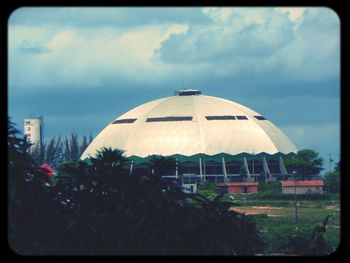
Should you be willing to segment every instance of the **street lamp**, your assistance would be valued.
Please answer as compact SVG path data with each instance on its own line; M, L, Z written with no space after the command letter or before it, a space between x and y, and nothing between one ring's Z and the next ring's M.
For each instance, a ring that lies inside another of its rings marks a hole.
M297 209L297 205L296 190L296 172L294 169L293 173L294 177L294 197L295 213L295 222L297 225L298 220Z

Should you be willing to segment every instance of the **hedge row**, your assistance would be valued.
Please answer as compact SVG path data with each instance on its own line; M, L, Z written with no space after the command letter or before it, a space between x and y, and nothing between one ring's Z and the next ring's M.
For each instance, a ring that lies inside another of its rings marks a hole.
M295 195L293 194L273 193L257 193L259 194L254 194L250 195L247 199L254 200L258 200L256 199L263 200L293 200L295 199ZM296 195L296 200L330 200L331 198L330 194L326 193L322 194L300 194Z

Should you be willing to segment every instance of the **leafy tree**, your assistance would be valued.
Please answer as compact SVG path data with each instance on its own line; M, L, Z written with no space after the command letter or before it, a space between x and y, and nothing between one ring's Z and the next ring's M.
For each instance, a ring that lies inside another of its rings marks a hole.
M318 175L323 168L323 158L319 157L317 152L313 150L308 149L304 149L297 152L296 156L285 160L285 165L290 174L294 171L298 174L297 175L301 177L301 179L309 178L314 175Z
M332 172L328 172L326 173L324 179L325 177L325 189L330 192L333 193L339 193L340 191L341 184L340 179L340 173L336 171Z
M47 183L49 179L42 169L38 168L28 152L28 148L32 145L24 138L18 138L19 131L14 128L14 124L8 119L8 187L9 191L8 206L8 237L9 243L13 250L21 254L39 253L43 248L45 251L46 235L47 233L45 227L43 233L42 223L50 213L51 202L53 197L50 191L47 191L48 184Z
M9 180L9 191L11 199L15 198L16 193L18 190L18 188L23 188L23 177L30 176L31 172L34 170L34 166L27 151L31 144L27 142L26 138L18 138L19 131L14 127L14 123L8 119L8 138L7 142L8 150L8 175L11 180Z

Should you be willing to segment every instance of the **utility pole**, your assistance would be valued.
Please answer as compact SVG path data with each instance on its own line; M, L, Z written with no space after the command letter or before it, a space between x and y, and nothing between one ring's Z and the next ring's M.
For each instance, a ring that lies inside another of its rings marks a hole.
M296 189L296 171L293 171L294 179L294 197L295 213L295 222L297 225L298 221L298 217L297 204Z
M331 165L333 161L331 157L331 154L329 154L329 172L332 172L332 168Z

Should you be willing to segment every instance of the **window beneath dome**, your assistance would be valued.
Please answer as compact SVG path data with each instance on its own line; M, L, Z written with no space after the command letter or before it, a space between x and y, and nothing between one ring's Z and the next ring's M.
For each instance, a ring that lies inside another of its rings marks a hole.
M158 117L148 118L147 117L146 122L161 122L178 121L192 121L193 117L189 116L171 116L167 117Z
M267 119L263 116L253 116L258 120L265 120Z
M225 115L223 116L205 116L206 119L210 121L211 120L235 120L236 118L235 116L231 115Z
M116 124L129 123L133 123L138 119L120 119L115 121L111 124Z
M249 119L245 116L236 116L238 120L247 120Z

